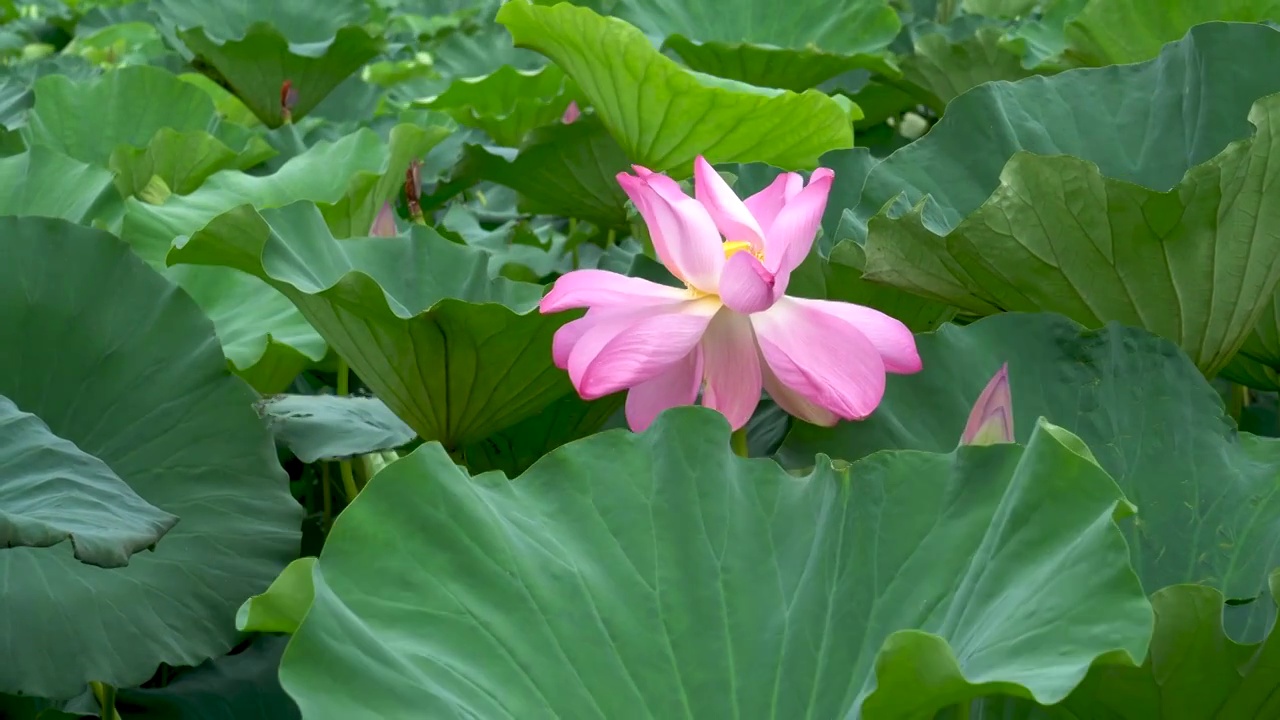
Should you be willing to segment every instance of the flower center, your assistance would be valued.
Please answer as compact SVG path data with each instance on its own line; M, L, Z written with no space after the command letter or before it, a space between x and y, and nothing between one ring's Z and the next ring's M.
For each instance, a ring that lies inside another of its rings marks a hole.
M746 251L753 255L759 260L763 261L763 252L752 251L752 243L745 241L724 241L723 247L725 258L728 259L737 253L742 251Z

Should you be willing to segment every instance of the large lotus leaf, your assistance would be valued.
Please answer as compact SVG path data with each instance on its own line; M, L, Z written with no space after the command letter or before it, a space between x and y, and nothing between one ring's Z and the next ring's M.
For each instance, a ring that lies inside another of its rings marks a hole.
M191 195L171 197L160 206L129 199L121 237L149 262L161 265L174 237L194 233L218 215L246 203L258 208L278 207L304 200L318 203L332 232L340 237L365 236L383 203L395 198L412 160L420 158L448 135L444 128L398 124L391 129L388 141L382 140L374 130L364 128L333 141L322 141L284 163L274 174L259 176L233 171L216 173Z
M652 37L665 38L664 46L674 51L693 70L767 87L783 88L801 92L849 70L861 67L892 74L895 70L882 55L902 27L897 14L886 0L801 0L785 3L774 0L635 0L619 4L614 14L635 25Z
M436 444L426 445L381 471L338 519L312 574L314 599L281 660L281 683L308 716L590 718L651 717L928 717L943 706L995 689L1052 702L1066 695L1097 657L1133 660L1144 654L1152 617L1112 518L1126 506L1114 483L1059 430L1045 425L1025 448L1013 445L961 449L957 454L885 453L850 466L820 458L813 473L797 479L769 460L744 460L730 454L728 423L706 408L680 408L666 413L643 435L620 430L597 434L554 451L513 482L498 472L471 477Z
M189 238L179 238L169 256L169 264L225 265L258 276L288 297L369 388L425 440L439 440L451 449L482 439L535 413L572 390L565 373L552 365L551 337L573 314L541 315L537 310L543 287L489 276L486 252L451 242L424 226L415 226L408 237L333 239L318 208L307 202L259 212L246 205L226 213Z
M403 124L393 127L386 143L372 130L363 129L332 142L321 142L289 161L272 175L252 176L232 170L215 174L191 195L170 197L160 206L133 199L128 200L122 236L145 260L160 265L175 237L194 233L220 214L247 202L266 209L308 199L319 204L332 231L340 236L366 235L381 205L395 197L411 161L425 154L447 134L443 128L424 128ZM279 392L306 366L326 356L327 346L294 305L263 281L226 267L171 268L165 272L192 294L214 322L230 363L261 392Z
M241 652L209 660L197 667L183 670L163 687L121 689L116 698L116 709L122 718L180 718L184 720L295 720L301 717L296 705L282 689L278 679L278 665L288 639L283 637L259 636Z
M326 0L322 12L309 0L274 0L270 2L244 2L240 0L158 0L160 15L177 29L180 39L191 51L213 66L234 90L239 98L269 127L277 127L285 121L282 88L287 80L296 94L296 101L289 110L293 119L300 119L321 102L335 87L380 52L383 42L360 25L368 15L368 6L360 0Z
M551 450L599 431L623 406L626 393L620 393L593 401L585 401L575 394L571 393L559 399L540 412L479 442L464 447L461 452L466 468L474 472L499 470L511 477L521 474Z
M228 361L233 370L261 393L281 392L305 369L323 360L328 352L328 345L287 298L256 277L230 268L184 266L166 269L165 274L191 296L212 321Z
M133 555L128 566L107 571L77 562L69 545L0 550L0 609L0 656L20 660L0 664L0 692L22 692L52 698L75 696L90 680L131 687L149 679L159 663L193 665L228 651L237 639L232 618L243 599L263 589L298 552L302 509L291 497L270 436L252 408L256 394L229 373L208 320L186 294L157 274L112 235L59 220L42 218L0 218L0 315L10 319L0 325L0 392L25 412L38 416L51 432L104 463L144 501L181 519L150 552Z
M689 175L693 158L702 153L712 162L765 162L787 170L814 166L825 151L853 146L852 120L861 115L856 108L813 89L800 93L762 88L691 72L660 53L639 29L619 19L602 17L589 9L564 3L549 7L532 5L526 0L512 0L502 6L496 18L509 30L517 45L541 52L561 67L573 79L632 161L656 171L672 170Z
M1005 45L1006 29L1000 26L984 25L959 38L952 38L942 32L925 33L914 40L914 53L902 61L903 80L925 89L935 98L937 107L942 107L961 94L985 82L1001 80L1015 80L1031 76L1038 71L1024 67L1022 58Z
M111 155L107 165L116 173L115 183L122 196L141 195L157 178L164 183L165 191L185 195L197 190L213 173L226 169L246 170L275 155L276 151L261 138L254 136L244 145L237 148L230 147L218 138L204 131L180 131L162 127L144 147L119 146Z
M465 149L464 171L482 179L512 188L519 193L521 211L537 214L556 214L593 222L605 227L622 228L627 226L626 196L616 179L617 173L631 170L626 154L596 117L585 117L571 124L553 124L535 130L521 150L510 160L473 144Z
M807 466L818 451L851 461L888 447L941 451L956 445L973 404L992 374L1008 361L1017 438L1027 439L1041 416L1080 436L1138 509L1137 520L1124 525L1135 565L1148 591L1179 583L1201 583L1221 589L1233 600L1262 594L1267 573L1280 562L1280 490L1275 481L1280 462L1280 441L1237 432L1223 411L1222 399L1175 346L1140 329L1111 324L1100 330L1086 330L1061 316L1011 313L986 318L964 327L945 326L936 333L917 336L925 371L912 376L891 376L884 402L868 420L824 429L796 421L778 456L788 466ZM1234 627L1239 636L1256 640L1267 616L1254 613Z
M1260 22L1280 18L1280 0L1090 0L1065 29L1068 52L1072 59L1083 64L1094 65L1124 64L1144 61L1157 56L1164 45L1182 37L1194 26L1212 21Z
M1003 310L1060 312L1092 327L1114 320L1145 328L1178 342L1208 376L1217 372L1243 343L1280 279L1280 183L1274 182L1273 141L1280 104L1280 77L1246 70L1269 57L1280 63L1280 32L1261 25L1216 23L1200 26L1153 61L980 86L953 101L944 117L925 137L898 151L870 172L854 215L859 222L871 217L866 239L867 277L984 315Z
M1072 718L1106 718L1110 720L1147 720L1154 718L1177 720L1268 718L1280 716L1280 644L1274 631L1258 644L1238 644L1228 637L1223 625L1224 596L1214 589L1191 585L1179 585L1159 590L1150 597L1156 620L1149 653L1142 667L1099 666L1092 669L1082 684L1060 706L1053 708ZM1280 576L1271 575L1269 597L1257 601L1268 615L1275 617L1273 598L1280 594Z
M915 332L932 331L955 316L955 308L890 286L870 282L864 279L865 256L861 246L855 242L847 240L837 244L825 259L815 252L795 271L787 293L798 296L849 302L878 309L901 321Z
M187 192L215 170L234 167L248 167L271 154L260 138L243 137L228 146L229 135L218 132L218 123L213 102L205 92L162 69L149 66L133 66L117 69L98 77L76 80L64 75L48 75L35 84L35 105L23 132L30 146L44 145L83 162L125 173L122 189L142 189L153 174L161 177L170 187L181 186Z
M278 442L286 447L303 462L310 463L320 460L335 460L400 447L414 440L417 435L379 399L370 397L323 395L279 395L265 399L259 405L259 411L266 419Z
M7 190L0 194L0 215L27 215L62 218L76 222L87 222L102 211L106 205L119 202L112 187L112 175L108 170L86 164L43 146L36 146L23 153L0 159L0 186Z
M100 459L81 450L72 442L56 435L36 416L22 411L10 400L0 395L0 549L15 547L49 547L69 540L76 560L101 567L124 567L132 554L153 546L179 519L153 506L141 498Z
M416 104L448 113L458 123L483 130L502 146L518 147L529 132L538 127L560 120L571 101L570 86L560 68L549 65L534 71L523 71L504 65L493 73L479 78L461 78L456 80L440 95L420 101Z

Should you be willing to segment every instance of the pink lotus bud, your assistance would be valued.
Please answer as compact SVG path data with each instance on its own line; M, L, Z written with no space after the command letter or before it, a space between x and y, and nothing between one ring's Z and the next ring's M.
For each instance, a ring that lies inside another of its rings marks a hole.
M1011 394L1006 362L985 387L971 411L960 441L962 445L986 445L1015 442Z
M374 220L371 226L369 233L370 237L394 237L398 234L394 211L390 203L384 203Z
M280 99L282 115L283 119L287 122L291 122L291 110L296 104L298 95L297 90L293 88L291 80L287 79L283 81L281 88L281 99Z
M570 124L576 121L580 117L581 113L580 109L575 101L571 101L569 105L566 109L562 117L562 123L566 124Z

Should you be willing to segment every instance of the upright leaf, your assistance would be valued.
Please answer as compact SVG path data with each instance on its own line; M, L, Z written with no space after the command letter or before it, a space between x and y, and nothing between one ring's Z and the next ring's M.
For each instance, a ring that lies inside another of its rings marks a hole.
M823 151L853 146L852 121L861 113L814 89L797 93L761 88L691 72L658 52L639 29L617 18L602 17L589 9L564 3L549 7L533 5L526 0L512 0L503 5L496 18L510 31L518 46L530 48L548 56L576 82L630 159L655 171L672 170L690 174L693 157L701 153L713 162L766 162L785 169L813 168Z

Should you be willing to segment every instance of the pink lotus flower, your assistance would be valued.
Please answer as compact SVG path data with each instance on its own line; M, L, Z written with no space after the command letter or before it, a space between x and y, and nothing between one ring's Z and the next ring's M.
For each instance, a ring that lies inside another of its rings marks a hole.
M694 403L702 390L702 404L722 413L736 431L745 425L758 405L762 387L786 412L811 423L830 426L840 419L865 419L883 398L887 372L907 374L922 369L912 333L904 324L874 309L847 303L785 297L790 275L811 251L834 176L829 168L815 170L807 186L798 173L781 174L769 187L742 201L701 156L695 162L695 198L688 197L673 179L634 165L636 175L620 173L617 178L648 226L657 257L686 287L676 288L601 270L576 270L561 276L540 304L543 314L587 307L586 316L562 326L553 339L553 357L584 399L595 399L627 388L626 415L631 429L641 431L665 409Z

